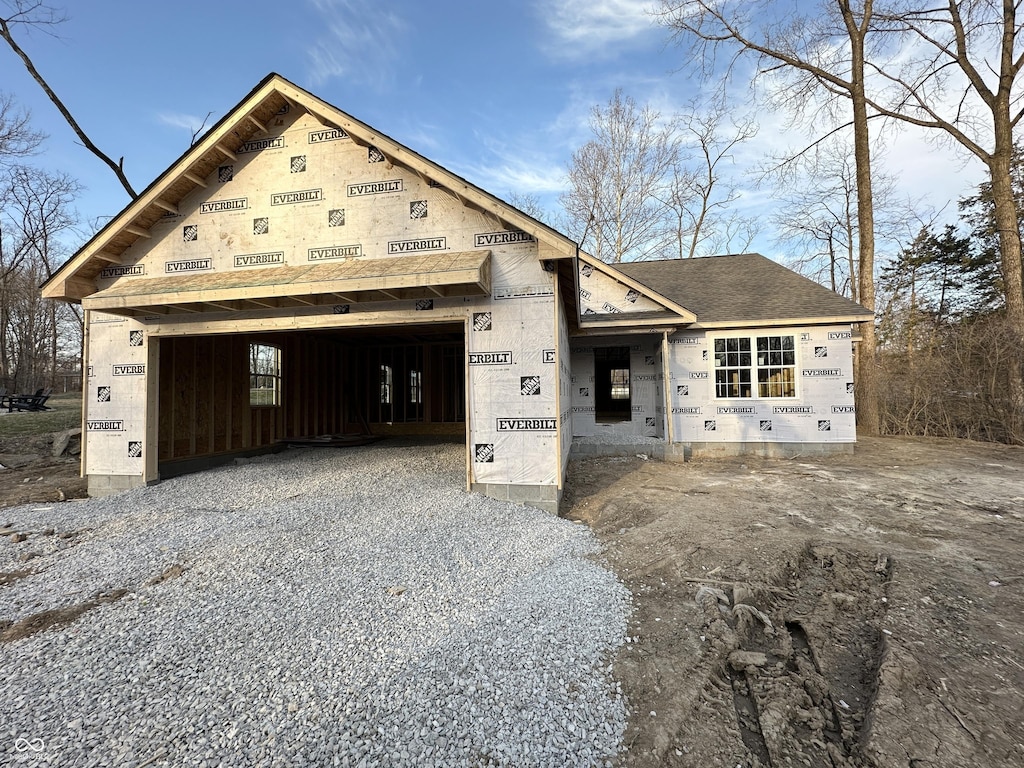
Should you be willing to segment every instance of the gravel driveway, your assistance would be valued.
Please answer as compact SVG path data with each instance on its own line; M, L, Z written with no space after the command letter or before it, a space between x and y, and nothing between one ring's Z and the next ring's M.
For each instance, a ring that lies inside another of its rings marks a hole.
M0 516L28 538L0 541L0 570L11 575L0 589L0 620L11 623L50 609L100 603L73 621L0 644L0 764L57 766L605 765L621 750L626 705L610 675L612 653L624 638L630 595L612 573L587 557L599 549L590 529L530 508L464 493L464 446L389 443L359 449L291 451L100 500L2 510Z

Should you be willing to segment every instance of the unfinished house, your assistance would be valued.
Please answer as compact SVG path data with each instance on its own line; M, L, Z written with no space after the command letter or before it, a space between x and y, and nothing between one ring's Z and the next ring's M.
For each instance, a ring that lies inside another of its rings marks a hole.
M302 438L326 435L447 435L466 440L466 489L557 510L574 435L585 452L649 437L655 454L673 458L701 451L848 450L855 440L851 325L872 318L867 310L757 255L608 266L582 253L573 241L284 79L271 74L63 266L43 287L44 297L80 302L86 312L83 466L91 495L105 494Z

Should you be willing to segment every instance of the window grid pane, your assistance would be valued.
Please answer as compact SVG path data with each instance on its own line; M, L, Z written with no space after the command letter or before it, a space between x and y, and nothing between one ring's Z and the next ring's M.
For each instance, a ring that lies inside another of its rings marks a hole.
M714 340L715 390L717 398L796 398L796 360L794 336L781 336L771 336L719 338ZM756 396L752 384L753 380L757 382Z

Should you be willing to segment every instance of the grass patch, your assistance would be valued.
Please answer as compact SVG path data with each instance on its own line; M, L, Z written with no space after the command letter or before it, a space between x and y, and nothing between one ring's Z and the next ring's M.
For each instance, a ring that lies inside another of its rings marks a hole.
M82 393L70 392L51 396L46 403L52 410L41 412L19 412L7 413L5 409L0 415L0 438L34 436L47 434L81 426Z

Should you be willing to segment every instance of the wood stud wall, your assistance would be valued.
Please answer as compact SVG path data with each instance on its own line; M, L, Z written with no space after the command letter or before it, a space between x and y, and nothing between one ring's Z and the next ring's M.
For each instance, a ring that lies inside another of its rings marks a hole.
M283 438L352 432L362 428L354 397L367 397L367 388L376 393L379 369L375 356L326 335L305 333L281 333L161 338L159 346L159 462L211 456L266 447ZM249 377L249 345L253 343L273 344L281 349L281 406L250 406ZM442 382L450 376L464 376L461 364L443 376L424 374L425 398L435 404L433 415L425 402L425 422L417 425L373 425L374 433L448 433L465 430L464 422L442 425L435 423L458 416L443 401ZM425 343L422 353L430 360L425 367L450 368L442 358L443 346ZM375 365L366 371L367 357L373 357ZM364 410L363 415L374 421L373 415Z

